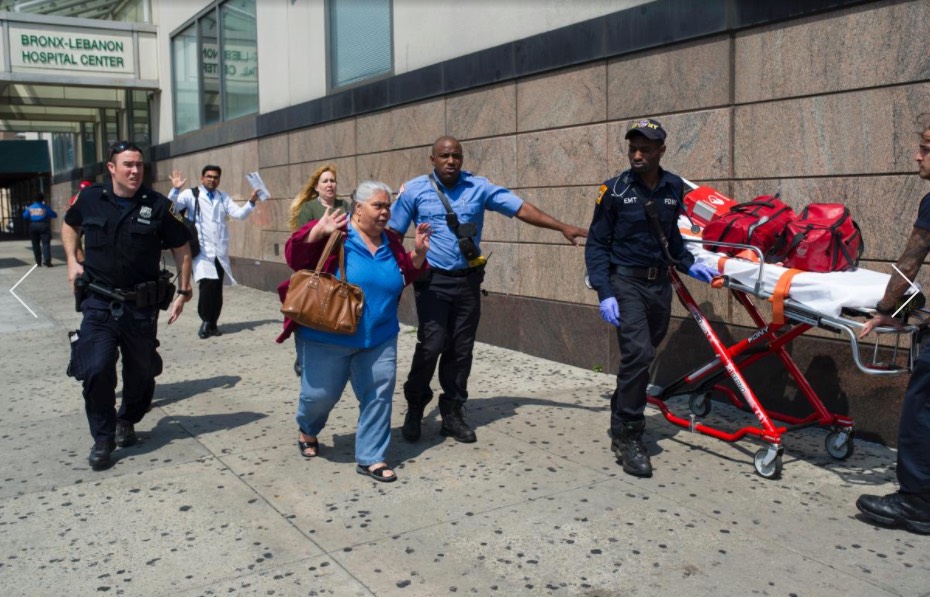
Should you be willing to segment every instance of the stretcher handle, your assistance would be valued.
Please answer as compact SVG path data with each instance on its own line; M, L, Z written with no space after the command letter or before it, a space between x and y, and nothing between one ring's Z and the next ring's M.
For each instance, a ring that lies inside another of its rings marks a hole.
M758 274L753 289L753 294L760 295L764 287L763 281L764 267L765 263L764 259L764 255L761 249L755 246L746 244L711 241L707 241L710 245L717 246L737 248L749 250L756 254L759 258L758 265L759 265ZM698 243L703 245L705 241L702 239L683 238L685 243Z

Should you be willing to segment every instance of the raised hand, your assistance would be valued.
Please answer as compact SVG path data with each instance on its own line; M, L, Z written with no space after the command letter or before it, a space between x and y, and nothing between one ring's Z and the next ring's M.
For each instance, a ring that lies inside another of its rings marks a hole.
M429 223L424 222L417 225L415 236L414 254L419 257L425 257L430 247L430 238L432 231Z
M183 175L181 171L177 170L173 170L168 178L171 180L173 188L177 189L181 189L186 184L187 180Z

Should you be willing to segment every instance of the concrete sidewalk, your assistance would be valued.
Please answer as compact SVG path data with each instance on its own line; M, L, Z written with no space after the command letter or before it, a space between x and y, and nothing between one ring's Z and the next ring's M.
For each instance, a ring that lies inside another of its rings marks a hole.
M625 476L608 450L608 400L614 378L482 344L477 347L468 412L480 441L469 445L441 439L434 401L420 443L408 444L399 436L405 408L398 383L389 461L396 465L399 482L381 485L354 473L353 443L357 407L351 389L336 408L321 438L321 457L306 462L297 452L294 416L298 392L293 343L274 344L281 322L276 295L243 287L227 288L220 337L200 340L194 302L177 323L159 330L166 372L158 379L154 409L138 427L141 443L115 452L116 464L110 471L92 473L86 459L91 444L78 382L64 375L68 354L66 332L79 324L63 266L36 269L15 291L38 316L34 318L8 291L32 267L28 242L0 242L0 360L6 405L0 416L0 582L4 595L403 595L775 595L930 596L930 538L858 521L854 501L861 492L884 493L894 490L893 451L860 441L851 459L837 463L824 452L824 429L807 429L787 436L782 479L764 480L753 472L754 442L728 444L674 427L650 409L647 431L656 472L650 480ZM730 427L754 420L741 411L716 403L708 421ZM408 327L400 334L399 369L404 378L416 337ZM687 413L687 399L674 405Z

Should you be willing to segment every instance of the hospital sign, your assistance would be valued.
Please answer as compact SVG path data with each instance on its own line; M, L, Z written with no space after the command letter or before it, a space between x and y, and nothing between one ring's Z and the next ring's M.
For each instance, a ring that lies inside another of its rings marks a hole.
M9 31L10 51L10 65L14 71L31 70L48 70L87 73L91 72L109 75L132 75L135 71L133 40L131 32L108 30L49 28L26 24L10 23Z

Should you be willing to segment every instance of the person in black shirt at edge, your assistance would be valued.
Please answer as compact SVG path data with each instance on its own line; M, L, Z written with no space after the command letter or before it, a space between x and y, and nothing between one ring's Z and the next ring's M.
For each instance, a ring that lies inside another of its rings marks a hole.
M191 257L188 231L166 197L142 185L144 166L141 148L124 140L109 147L107 167L110 175L108 182L84 188L65 215L62 238L68 264L68 275L83 316L78 338L72 346L71 374L83 382L85 409L94 443L88 460L93 470L104 470L112 465L111 454L116 446L127 447L137 442L134 427L150 408L157 376L163 370L156 336L159 305L170 308L169 325L176 320L191 297ZM179 272L177 298L167 295L175 290L169 280L160 278L160 262L163 248L171 249ZM122 358L123 397L119 412L115 408L116 364L118 350ZM84 262L78 260L78 238L84 233Z
M621 359L615 391L611 399L611 449L627 474L643 477L652 476L652 465L642 439L645 422L646 391L649 379L649 368L656 354L655 350L667 333L670 318L672 289L668 277L669 257L673 258L676 269L704 282L710 282L717 272L695 261L684 243L677 224L684 184L680 177L659 167L665 151L666 132L657 120L643 119L634 123L627 132L629 169L607 181L600 187L586 245L585 258L590 284L597 291L602 319L617 328ZM657 226L661 227L668 251L663 250ZM656 224L647 214L647 210L655 210Z
M930 348L925 341L916 361L905 393L899 425L897 462L896 473L900 488L898 492L882 496L862 494L856 502L858 509L869 519L888 526L902 526L917 533L930 534ZM907 299L905 293L930 251L930 192L920 200L917 217L903 253L897 262L897 267L906 278L893 273L881 301L875 306L877 314L864 325L859 337L863 337L879 326L903 327L901 322L892 316ZM930 123L926 120L929 115L922 115L920 119L924 123L917 151L914 158L918 165L918 176L924 180L930 180Z

